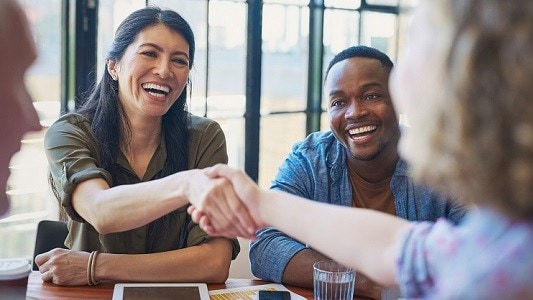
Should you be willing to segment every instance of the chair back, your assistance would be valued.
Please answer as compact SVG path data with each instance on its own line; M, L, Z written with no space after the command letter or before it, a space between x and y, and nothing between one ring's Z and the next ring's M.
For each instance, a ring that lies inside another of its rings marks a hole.
M55 248L62 248L67 249L67 247L63 244L68 234L68 231L66 222L60 221L47 220L43 220L38 223L33 259L33 270L38 270L38 267L35 262L35 257L39 254L46 252Z

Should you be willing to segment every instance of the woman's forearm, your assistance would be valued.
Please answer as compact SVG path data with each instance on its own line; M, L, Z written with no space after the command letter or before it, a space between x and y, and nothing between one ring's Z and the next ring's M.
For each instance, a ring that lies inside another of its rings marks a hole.
M182 172L157 180L109 188L106 182L101 179L93 179L79 184L73 194L72 199L74 209L100 233L105 234L129 230L140 227L177 209L187 204L190 180L199 170L192 170Z
M95 269L95 280L100 281L110 280L115 281L161 282L194 282L221 283L225 281L228 276L232 253L232 246L229 240L222 238L215 238L209 242L196 246L171 251L148 254L98 254Z

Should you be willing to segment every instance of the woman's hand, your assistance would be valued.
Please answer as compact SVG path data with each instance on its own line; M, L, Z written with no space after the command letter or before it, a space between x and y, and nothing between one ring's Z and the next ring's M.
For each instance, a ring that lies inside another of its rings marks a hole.
M216 166L204 169L205 174L214 182L217 187L207 193L206 197L190 202L194 205L189 207L188 211L191 215L193 220L199 224L201 228L209 234L230 237L240 236L250 239L255 239L255 232L260 228L264 226L259 213L259 201L260 191L256 184L244 173L240 170L234 169L222 164Z
M86 252L56 248L47 252L40 254L35 257L35 261L39 268L41 275L41 279L46 282L51 282L58 285L87 285L87 267L90 253Z

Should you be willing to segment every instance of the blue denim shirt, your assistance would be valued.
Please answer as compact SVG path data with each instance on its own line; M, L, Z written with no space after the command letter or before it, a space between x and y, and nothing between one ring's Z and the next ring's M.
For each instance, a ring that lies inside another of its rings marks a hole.
M352 187L346 160L347 158L346 148L338 142L332 133L328 131L311 133L305 140L294 145L291 153L286 159L280 168L276 177L273 181L271 188L287 192L316 201L352 207ZM391 188L394 198L397 216L412 221L435 221L440 217L446 217L456 224L461 220L465 212L462 206L450 202L426 186L417 184L408 176L407 163L400 159L391 180ZM296 254L308 246L298 241L273 228L267 228L258 232L257 241L251 242L250 251L250 258L252 273L259 278L275 282L281 282L284 270L290 259Z

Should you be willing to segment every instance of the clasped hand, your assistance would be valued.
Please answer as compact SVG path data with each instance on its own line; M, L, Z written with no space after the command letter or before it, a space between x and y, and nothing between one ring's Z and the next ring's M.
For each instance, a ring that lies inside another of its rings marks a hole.
M254 240L256 230L265 226L260 214L259 209L261 191L251 178L246 175L243 171L226 166L222 164L204 169L205 174L214 181L209 188L202 193L197 193L189 196L190 206L187 211L191 216L193 221L197 223L209 235L233 238L238 236Z

